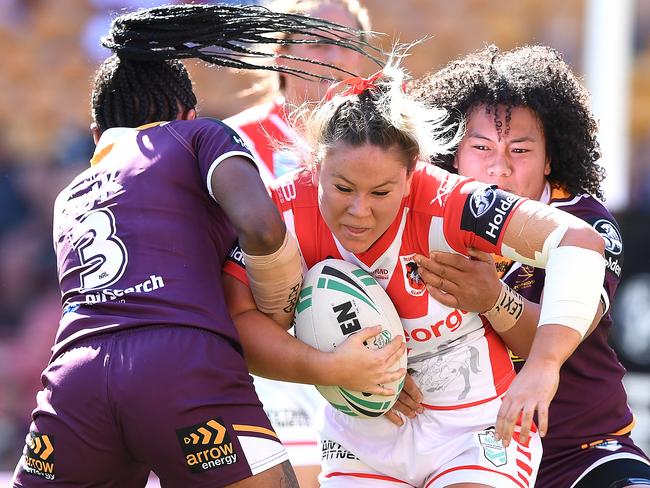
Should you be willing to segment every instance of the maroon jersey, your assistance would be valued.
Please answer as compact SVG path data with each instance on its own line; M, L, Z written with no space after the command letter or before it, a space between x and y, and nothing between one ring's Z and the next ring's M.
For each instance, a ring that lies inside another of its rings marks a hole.
M633 416L627 404L627 397L621 380L625 372L614 351L608 343L608 335L612 322L609 306L620 280L623 252L622 242L616 221L602 204L589 195L571 195L556 187L550 195L550 205L563 210L580 218L592 225L603 237L606 243L605 256L608 262L602 294L602 301L606 311L597 327L578 347L561 368L559 388L550 406L548 435L543 439L545 457L556 450L587 446L591 443L607 439L613 434L629 433L633 424ZM507 284L529 300L539 304L546 271L514 262L505 272L502 278ZM524 363L516 358L515 365L519 370Z
M115 128L107 130L100 139L89 168L78 176L60 193L55 204L53 234L63 306L63 312L54 348L55 354L72 341L95 333L156 324L186 325L210 330L236 341L237 335L224 300L221 267L236 237L233 226L210 193L210 178L217 165L230 156L252 157L235 132L219 121L207 119L155 123L138 128Z

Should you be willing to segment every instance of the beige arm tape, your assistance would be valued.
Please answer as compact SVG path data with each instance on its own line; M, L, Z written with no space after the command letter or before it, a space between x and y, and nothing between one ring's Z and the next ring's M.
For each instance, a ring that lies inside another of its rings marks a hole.
M505 282L501 281L501 292L494 306L483 314L490 322L494 330L499 333L504 332L512 328L517 322L523 313L524 307L524 301L522 296L517 292L509 287Z
M302 259L296 240L292 234L287 231L283 243L278 250L269 255L256 256L244 254L249 284L259 310L267 314L274 320L287 329L291 326L294 310L301 287L303 278Z
M551 250L557 248L567 230L572 222L579 221L581 225L585 224L580 219L567 213L533 200L527 200L516 209L508 225L505 238L502 244L501 253L504 257L538 268L545 268Z

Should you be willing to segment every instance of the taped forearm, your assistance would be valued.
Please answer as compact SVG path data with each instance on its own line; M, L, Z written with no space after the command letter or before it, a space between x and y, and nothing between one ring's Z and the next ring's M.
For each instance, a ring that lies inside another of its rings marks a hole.
M606 262L603 256L598 252L574 246L561 246L551 251L548 259L544 289L544 296L540 315L539 326L550 324L557 324L572 328L584 337L593 322L599 304L604 278Z
M576 223L583 225L581 221L574 216L536 201L529 200L522 203L513 214L502 243L501 254L505 257L538 268L545 268L551 250L557 248L571 225Z
M284 241L278 250L269 255L259 256L244 254L249 284L258 309L268 315L275 321L287 329L291 326L297 298L301 288L303 276L301 255L295 238L290 233L286 232Z

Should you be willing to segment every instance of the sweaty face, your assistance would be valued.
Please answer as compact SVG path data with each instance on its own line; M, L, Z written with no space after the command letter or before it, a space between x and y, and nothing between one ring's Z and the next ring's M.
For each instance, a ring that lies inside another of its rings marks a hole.
M363 61L363 56L353 51L330 45L302 45L298 44L285 46L279 53L315 60L333 65L353 73L359 73L359 66ZM295 76L283 75L285 80L285 97L290 103L298 105L305 101L318 101L322 99L331 83L326 81L316 81L304 80ZM341 5L324 3L319 6L316 2L313 8L302 13L311 17L316 17L359 30L358 20ZM341 80L352 76L345 73L322 66L300 63L295 63L290 66L301 68L313 73L330 77Z
M346 250L356 253L365 252L390 226L396 217L404 196L408 194L410 180L404 155L395 148L387 150L371 145L353 147L346 144L341 144L328 150L317 173L318 178L319 207L326 223L335 236Z
M546 177L550 172L550 162L546 154L545 137L541 123L533 111L525 107L512 107L510 122L506 123L506 107L502 105L497 106L498 118L501 128L501 135L497 133L493 108L488 114L485 105L480 105L469 114L466 121L466 133L457 151L454 165L461 175L473 177L486 183L495 184L508 191L518 195L538 200L543 193Z

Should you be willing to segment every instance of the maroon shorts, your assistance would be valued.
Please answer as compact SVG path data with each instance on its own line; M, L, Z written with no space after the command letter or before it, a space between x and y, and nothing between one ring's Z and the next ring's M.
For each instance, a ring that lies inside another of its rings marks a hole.
M628 435L613 435L608 440L584 449L579 446L560 448L553 447L549 448L543 444L544 451L537 478L536 487L543 488L568 488L601 463L626 459L638 461L642 473L647 472L647 458L641 449L637 446ZM633 478L641 477L632 470L627 477ZM610 482L601 481L603 486L609 486ZM588 486L596 487L596 485L588 484Z
M165 487L220 487L251 476L285 461L287 456L260 404L241 353L227 340L216 334L196 328L173 326L154 326L92 336L71 345L48 366L41 377L44 387L38 394L31 427L26 439L26 445L14 475L14 487L145 487L150 469L155 472Z

